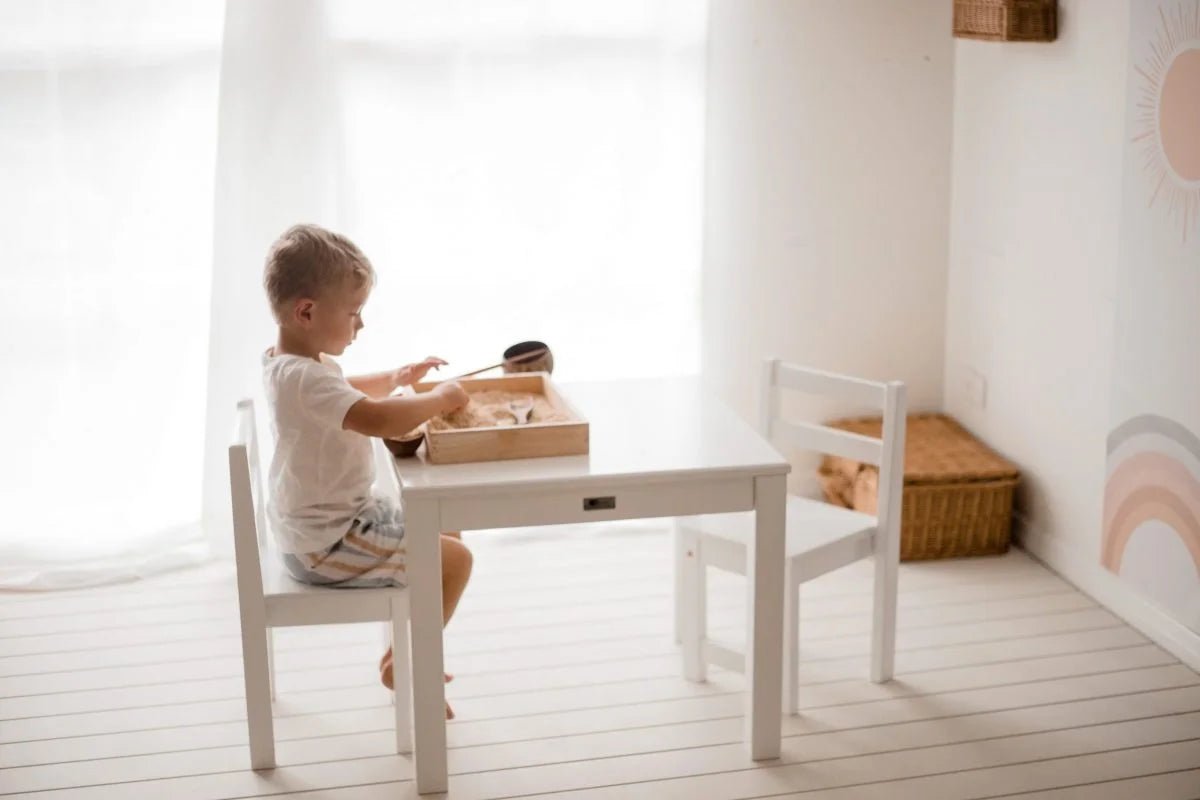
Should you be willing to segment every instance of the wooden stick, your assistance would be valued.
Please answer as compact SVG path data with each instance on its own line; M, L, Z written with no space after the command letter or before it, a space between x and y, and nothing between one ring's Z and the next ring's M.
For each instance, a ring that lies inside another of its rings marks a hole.
M535 360L544 356L548 352L548 348L543 348L518 355L495 364L469 372L458 375L447 380L457 380L461 378L468 377L500 367L509 362L520 364Z
M458 379L471 376L503 366L504 362L500 362L480 369L458 375L446 380L458 380Z

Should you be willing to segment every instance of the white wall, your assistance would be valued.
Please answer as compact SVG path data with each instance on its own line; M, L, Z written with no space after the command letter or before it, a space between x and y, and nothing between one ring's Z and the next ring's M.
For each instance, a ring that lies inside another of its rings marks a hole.
M753 420L759 360L767 355L874 378L907 380L913 407L937 408L942 402L944 300L948 219L953 43L950 33L950 3L943 0L884 2L877 0L712 0L710 8L704 272L702 294L702 367L706 380L745 417Z
M1113 284L1118 252L1128 14L1128 0L1064 0L1060 40L1042 44L1001 44L958 39L956 55L952 213L946 323L946 409L1022 465L1026 479L1019 501L1032 526L1065 538L1082 558L1097 562L1112 362ZM972 368L986 379L986 407L971 401L967 378Z
M1006 44L957 40L955 57L952 206L946 323L946 409L1020 465L1025 479L1018 498L1023 542L1035 555L1187 659L1200 651L1181 630L1122 586L1100 566L1102 502L1111 407L1115 281L1119 252L1130 0L1060 0L1060 39L1054 43ZM979 392L973 373L986 381L986 392Z
M1146 2L1132 5L1124 145L1120 255L1116 271L1113 374L1102 539L1102 565L1128 587L1181 623L1200 644L1200 315L1200 183L1200 147L1200 19Z

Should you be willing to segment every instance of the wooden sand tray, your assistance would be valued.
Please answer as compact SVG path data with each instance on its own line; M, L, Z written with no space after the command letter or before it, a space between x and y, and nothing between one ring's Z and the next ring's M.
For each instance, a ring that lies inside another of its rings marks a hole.
M487 378L465 378L458 382L473 397L468 407L450 415L435 417L424 425L426 458L429 463L443 464L585 454L589 452L589 424L583 417L562 395L545 372L513 374ZM534 407L527 423L519 424L509 409L510 402L531 399ZM417 393L431 391L438 383L420 383L413 387Z

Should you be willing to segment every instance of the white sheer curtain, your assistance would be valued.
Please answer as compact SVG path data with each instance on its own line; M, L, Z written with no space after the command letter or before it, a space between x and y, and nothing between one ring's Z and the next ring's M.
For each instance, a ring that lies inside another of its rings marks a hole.
M4 445L0 452L0 586L42 588L124 578L201 558L205 553L198 523L204 404L215 132L222 7L188 2L113 0L104 3L62 2L0 3L0 236L4 287L0 293L0 417L4 425Z
M0 209L8 248L0 320L9 343L0 412L12 430L0 464L0 585L38 587L115 579L201 556L204 539L218 553L229 550L225 449L235 399L256 387L259 355L272 333L258 278L266 246L283 227L301 219L326 224L352 236L375 262L381 281L367 309L367 328L343 360L348 370L384 368L436 353L463 370L492 363L507 344L530 337L551 343L563 380L697 371L705 4L696 0L497 0L488 2L264 0L220 4L126 2L0 5Z
M704 3L693 1L523 2L494 3L350 2L330 6L341 77L346 159L345 226L375 260L381 275L359 342L346 354L348 366L364 368L404 357L438 354L464 369L495 363L506 345L535 337L551 344L563 380L697 372L702 155Z

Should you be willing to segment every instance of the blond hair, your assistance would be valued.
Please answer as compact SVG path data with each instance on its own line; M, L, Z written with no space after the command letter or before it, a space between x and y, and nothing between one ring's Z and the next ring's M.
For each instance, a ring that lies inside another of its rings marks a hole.
M302 298L317 298L330 289L339 289L349 284L356 289L375 282L375 272L370 262L357 246L346 237L313 224L298 224L288 229L271 246L265 263L263 283L272 311L278 323L285 318L288 304Z

